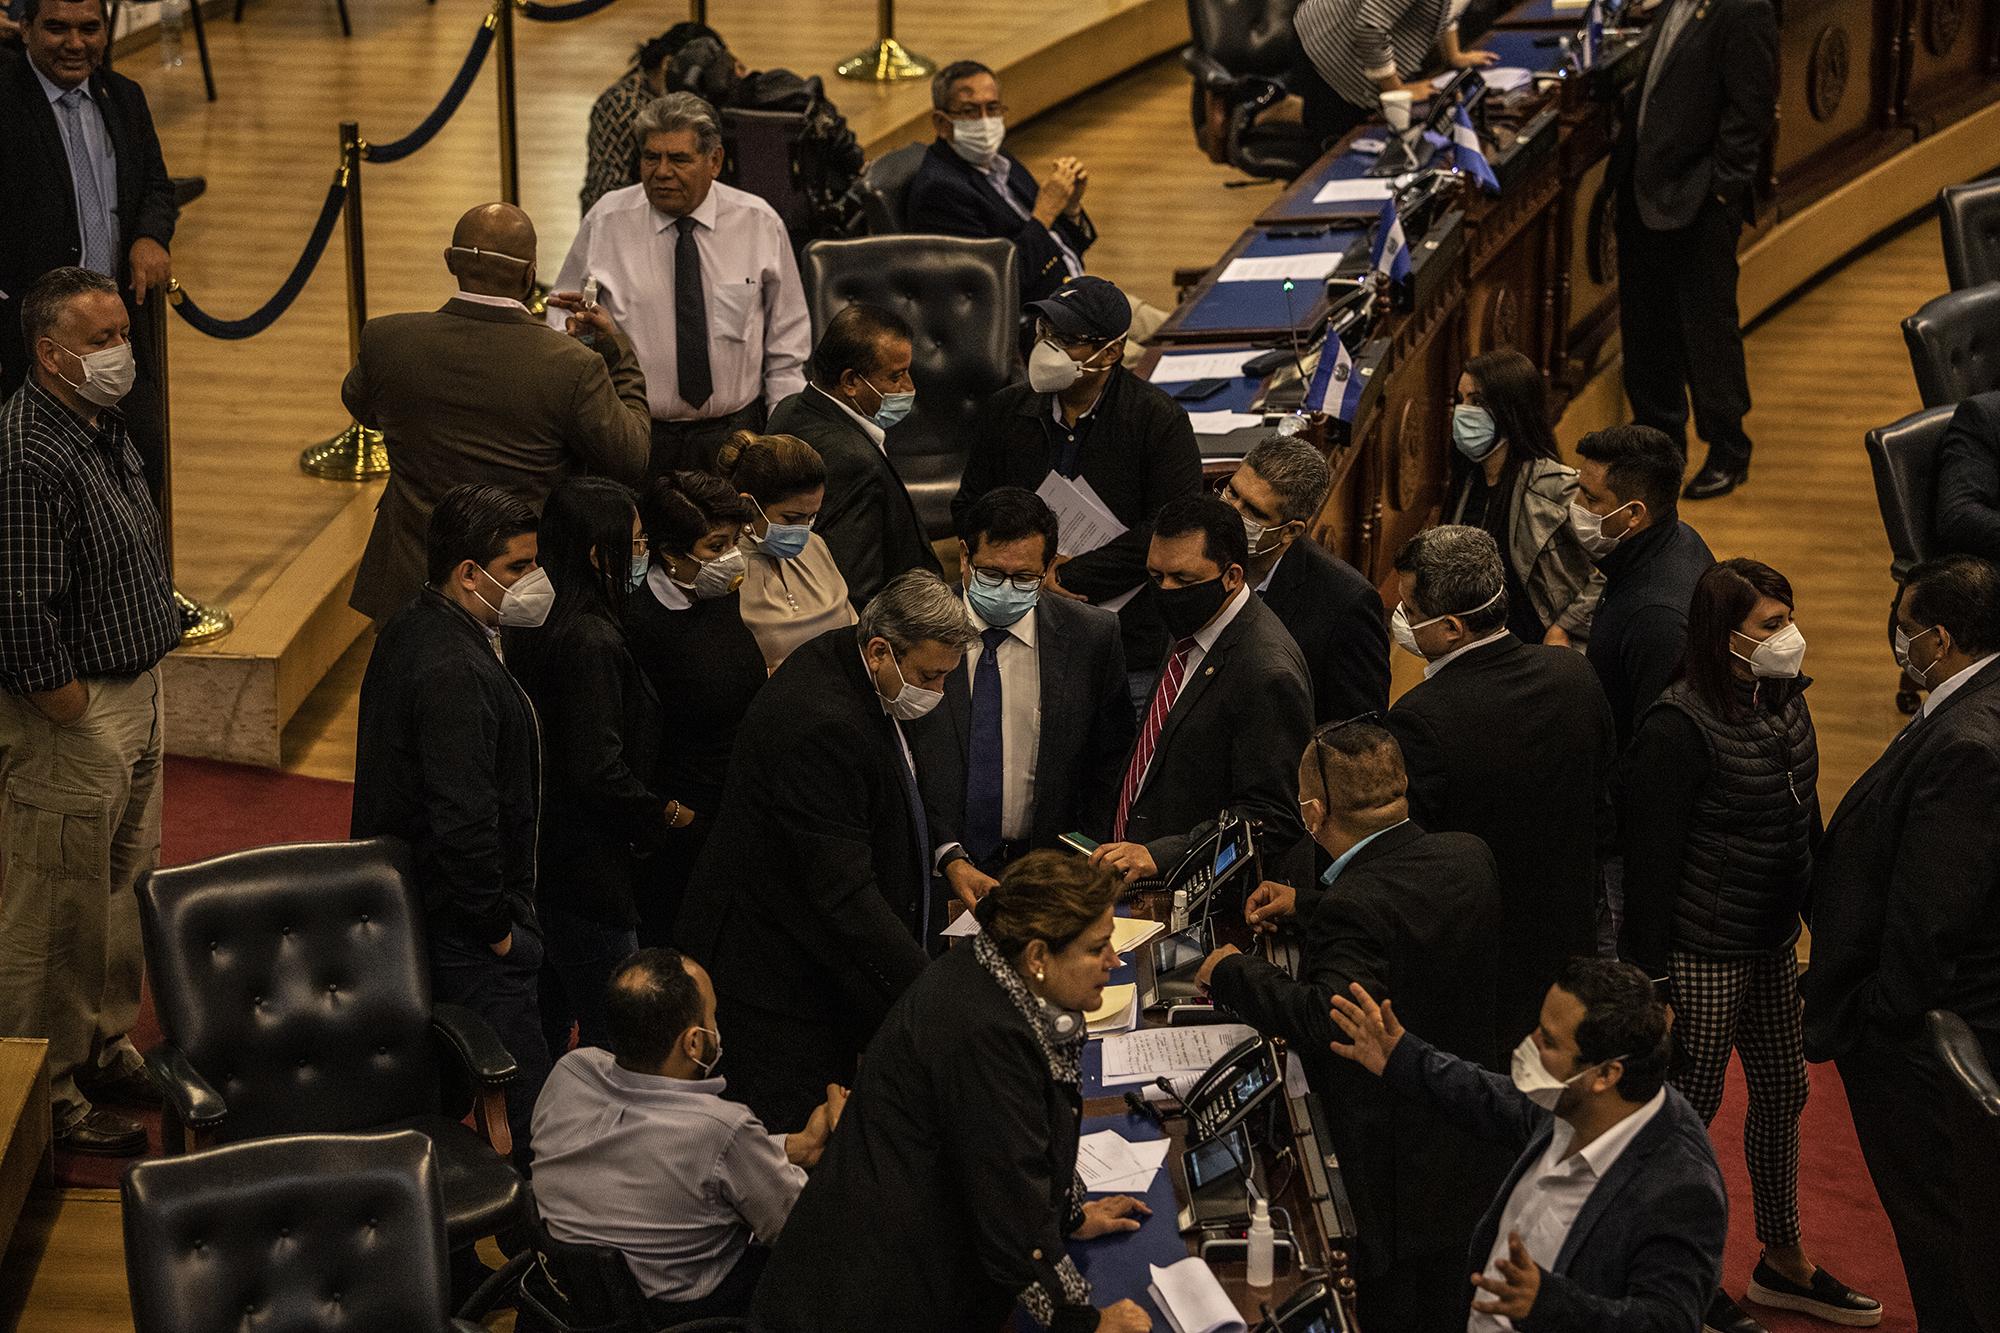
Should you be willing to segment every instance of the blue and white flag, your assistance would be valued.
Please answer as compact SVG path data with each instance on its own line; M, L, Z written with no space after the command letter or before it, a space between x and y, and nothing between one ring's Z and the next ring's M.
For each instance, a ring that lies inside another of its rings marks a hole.
M1582 33L1579 54L1579 69L1590 70L1597 62L1603 45L1604 27L1604 13L1602 0L1590 0Z
M1384 203L1378 222L1378 230L1373 249L1372 269L1393 282L1409 279L1412 270L1405 235L1393 193Z
M1363 379L1354 366L1351 356L1338 334L1330 332L1321 353L1304 405L1309 411L1330 412L1342 421L1352 422L1357 411Z
M1482 150L1477 132L1464 105L1460 104L1454 109L1451 140L1456 168L1477 183L1479 187L1491 193L1499 193L1499 182Z

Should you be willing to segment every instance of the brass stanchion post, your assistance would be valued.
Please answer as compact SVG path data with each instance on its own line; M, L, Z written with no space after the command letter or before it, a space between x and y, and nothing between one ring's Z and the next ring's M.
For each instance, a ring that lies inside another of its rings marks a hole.
M358 361L362 327L366 321L365 262L361 178L362 142L357 123L349 121L339 126L343 183L346 191L343 203L344 243L347 278L348 329L351 365ZM382 433L351 422L347 428L330 439L309 447L300 454L300 467L309 474L324 479L359 481L388 474L389 466Z
M690 0L689 9L690 20L695 23L706 24L708 7L707 0Z
M495 37L497 51L496 86L498 101L500 191L502 201L519 206L518 151L516 108L513 0L496 0L497 27Z
M168 348L170 288L151 292L145 309L150 331L152 368L157 388L159 437L161 452L161 484L157 502L170 580L174 569L174 540L172 506L172 462L169 365ZM233 619L225 609L207 607L182 593L176 584L172 593L183 627L181 642L185 646L225 635L233 628Z
M894 37L894 0L878 0L878 39L874 44L839 64L836 71L841 77L858 80L885 82L927 77L935 70L934 62L903 47Z

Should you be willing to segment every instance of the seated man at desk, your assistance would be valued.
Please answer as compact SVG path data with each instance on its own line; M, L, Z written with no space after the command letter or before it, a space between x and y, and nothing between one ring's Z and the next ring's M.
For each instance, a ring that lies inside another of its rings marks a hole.
M1437 1048L1404 1028L1390 1000L1378 1003L1360 982L1332 1001L1334 1021L1344 1035L1330 1049L1385 1081L1409 1106L1429 1106L1468 1132L1516 1147L1521 1154L1478 1225L1467 1261L1477 1272L1459 1292L1458 1328L1480 1333L1527 1327L1539 1333L1638 1333L1642 1330L1697 1330L1721 1276L1728 1201L1706 1126L1679 1093L1664 1084L1670 1057L1669 1014L1641 968L1600 957L1570 959L1547 994L1538 1026L1514 1051L1511 1080Z
M1311 730L1312 688L1302 655L1276 616L1250 590L1246 581L1247 543L1241 517L1213 496L1194 495L1171 502L1156 517L1146 559L1152 596L1172 641L1124 769L1112 823L1111 838L1092 853L1092 864L1108 865L1130 883L1169 873L1190 849L1189 832L1226 809L1263 822L1263 835L1275 846L1290 846L1303 836L1292 755L1301 751Z
M1210 954L1198 975L1216 1002L1265 1033L1286 1039L1330 1116L1334 1151L1347 1168L1358 1233L1356 1273L1362 1328L1454 1333L1465 1328L1462 1288L1466 1247L1485 1201L1502 1178L1506 1159L1432 1113L1404 1107L1390 1090L1332 1055L1331 999L1358 982L1374 995L1392 995L1401 1010L1452 1053L1490 1067L1499 1061L1492 1008L1498 959L1490 946L1500 922L1499 890L1492 857L1479 839L1462 833L1428 833L1409 819L1408 782L1396 741L1371 721L1321 726L1298 764L1298 793L1311 841L1301 847L1295 888L1275 881L1258 886L1245 913L1261 929L1294 923L1304 934L1298 978L1231 945ZM1334 859L1324 876L1311 874L1314 847Z
M1939 541L1947 553L1976 555L2000 563L2000 391L1969 396L1957 405L1938 453L1936 484L1936 524Z

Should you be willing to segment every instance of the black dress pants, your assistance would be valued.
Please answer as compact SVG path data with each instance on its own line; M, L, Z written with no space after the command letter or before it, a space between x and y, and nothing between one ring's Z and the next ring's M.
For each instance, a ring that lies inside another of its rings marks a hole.
M737 411L717 417L688 420L652 420L651 453L647 476L657 477L676 470L713 471L719 449L739 430L762 431L766 418L766 409L762 398Z
M1618 272L1624 387L1636 422L1662 430L1686 449L1689 399L1697 431L1709 446L1709 463L1731 469L1747 466L1753 447L1741 424L1751 405L1737 303L1739 209L1709 198L1688 227L1659 231L1643 223L1628 187L1621 190L1617 212Z
M2000 1173L1995 1167L2000 1141L1987 1117L1973 1110L1967 1090L1955 1083L1920 1032L1900 1039L1871 1036L1836 1061L1863 1156L1895 1237L1921 1333L2000 1333L2000 1283L1994 1258L2000 1252ZM1989 1061L2000 1061L2000 1034L1981 1034Z

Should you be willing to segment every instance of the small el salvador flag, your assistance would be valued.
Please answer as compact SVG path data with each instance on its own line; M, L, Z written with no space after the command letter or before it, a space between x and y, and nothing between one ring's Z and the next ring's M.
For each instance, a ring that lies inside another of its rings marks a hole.
M1385 201L1378 222L1378 233L1374 244L1372 268L1393 282L1409 279L1412 271L1403 228L1394 195Z
M1304 406L1313 411L1330 411L1342 421L1351 422L1356 413L1363 382L1354 365L1350 354L1338 335L1330 333L1323 349Z
M1595 66L1602 48L1604 31L1604 16L1602 0L1590 0L1583 32L1579 63L1581 68L1587 70Z
M1499 193L1499 182L1481 148L1477 133L1464 106L1455 107L1451 137L1456 168L1474 180L1479 187L1490 193Z

